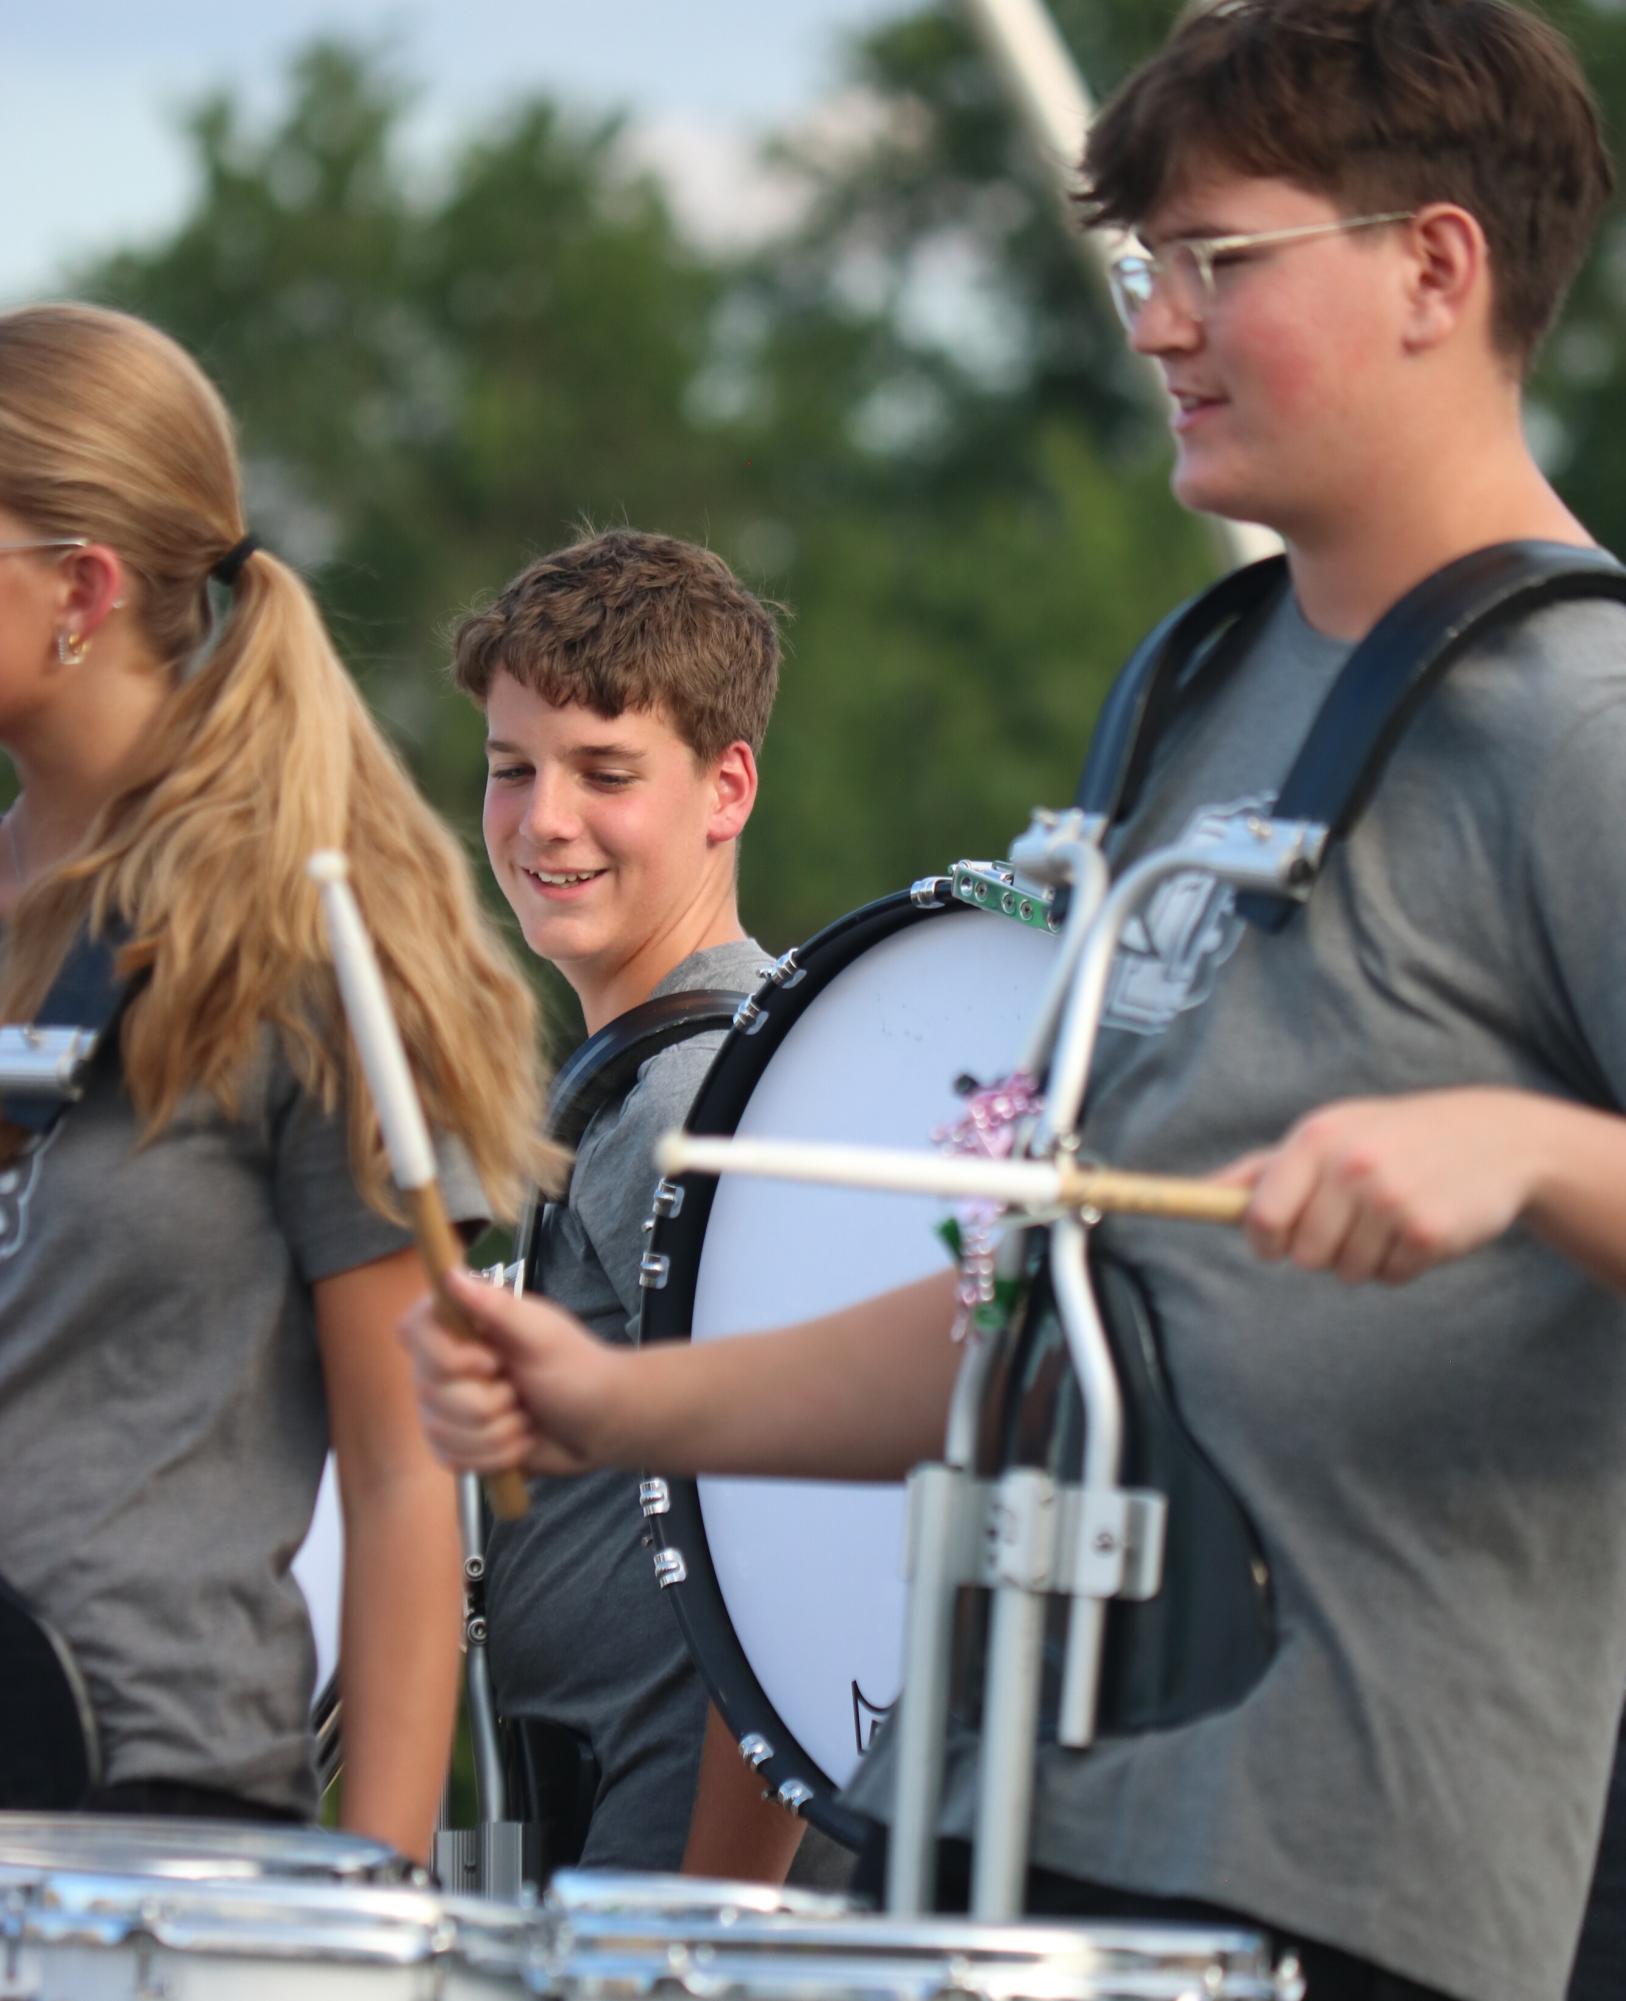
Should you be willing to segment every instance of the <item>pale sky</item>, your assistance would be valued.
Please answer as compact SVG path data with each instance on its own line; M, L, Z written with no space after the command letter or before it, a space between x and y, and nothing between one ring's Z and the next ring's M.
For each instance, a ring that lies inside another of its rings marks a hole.
M842 39L857 28L909 11L916 0L404 0L279 0L253 7L214 0L60 0L47 6L0 0L0 185L7 189L7 225L0 237L0 298L16 300L45 289L63 262L158 232L184 212L189 195L186 155L174 129L180 109L222 84L257 105L274 104L284 57L319 33L389 42L423 90L414 139L427 152L518 96L538 91L587 109L622 105L659 134L658 154L678 168L680 204L700 226L722 222L731 207L749 222L750 177L739 174L740 148L751 134L805 115L840 88Z

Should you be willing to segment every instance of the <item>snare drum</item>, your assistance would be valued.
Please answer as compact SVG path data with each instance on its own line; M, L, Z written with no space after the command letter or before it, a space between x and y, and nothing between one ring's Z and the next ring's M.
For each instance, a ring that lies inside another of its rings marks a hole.
M646 1482L645 1505L657 1543L656 1565L719 1708L777 1796L852 1846L861 1824L835 1802L900 1688L904 1612L902 1487L731 1479ZM1015 1067L1057 948L1040 912L1036 926L952 899L946 877L887 898L840 920L784 959L739 1016L692 1106L689 1131L918 1147L957 1115L955 1079L966 1072L985 1082ZM944 1268L947 1253L936 1232L945 1212L935 1200L726 1176L689 1178L657 1192L641 1322L642 1339L727 1337L828 1312Z
M304 1882L191 1882L97 1873L84 1867L34 1872L0 1869L5 1915L5 1951L0 1957L0 1993L9 2001L249 2001L502 2001L543 1991L528 1975L539 1953L533 1915L521 1908L403 1888L333 1886Z
M316 1828L163 1817L68 1815L4 1812L0 1814L0 1869L28 1872L92 1869L99 1874L197 1881L305 1880L350 1883L393 1883L422 1879L423 1871L385 1843Z
M549 1992L566 2001L634 2001L651 1996L734 1997L736 2001L961 2001L969 1994L991 2001L1303 2001L1303 1978L1290 1955L1276 1965L1263 1938L1247 1930L1158 1925L1038 1922L992 1924L954 1918L906 1919L861 1914L844 1900L776 1892L757 1886L672 1878L565 1874L554 1877L541 1912L541 1957Z

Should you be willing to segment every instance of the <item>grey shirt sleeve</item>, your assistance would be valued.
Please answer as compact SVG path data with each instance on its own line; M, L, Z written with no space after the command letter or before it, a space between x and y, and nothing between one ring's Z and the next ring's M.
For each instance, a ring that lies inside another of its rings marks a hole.
M410 1231L380 1215L363 1200L352 1179L344 1119L324 1111L298 1084L279 1058L273 1091L273 1200L278 1224L289 1245L299 1276L306 1286L389 1255L412 1243ZM483 1227L489 1220L489 1207L463 1145L443 1135L436 1140L437 1167L448 1214L455 1223Z
M662 1051L640 1067L635 1085L618 1106L608 1107L595 1118L582 1140L573 1175L570 1203L625 1312L629 1335L635 1334L640 1305L639 1267L644 1248L643 1222L648 1215L657 1176L653 1161L654 1144L663 1132L682 1124L724 1037L720 1030L693 1036Z

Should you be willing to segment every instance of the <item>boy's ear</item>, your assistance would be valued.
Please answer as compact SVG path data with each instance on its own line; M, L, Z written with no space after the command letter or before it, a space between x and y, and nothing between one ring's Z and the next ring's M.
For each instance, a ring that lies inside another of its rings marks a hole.
M757 795L758 779L755 757L749 745L741 739L729 745L711 768L710 779L713 795L713 809L707 824L708 841L716 845L738 838L749 818Z
M1490 310L1488 249L1482 227L1474 216L1453 204L1440 203L1422 209L1410 225L1413 260L1407 303L1406 345L1415 353L1438 345L1451 336L1478 300L1488 320Z

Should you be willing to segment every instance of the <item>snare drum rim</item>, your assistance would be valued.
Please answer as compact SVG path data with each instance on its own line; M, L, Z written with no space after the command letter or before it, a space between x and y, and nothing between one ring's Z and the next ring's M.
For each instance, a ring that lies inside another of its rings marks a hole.
M832 1838L856 1850L870 1832L868 1819L839 1803L835 1783L791 1733L759 1682L730 1621L708 1544L697 1481L667 1478L668 1505L657 1538L682 1550L686 1575L670 1585L670 1595L687 1643L712 1697L738 1741L762 1736L773 1748L756 1766L767 1790L778 1798L783 1787L806 1787L809 1796L795 1809ZM791 978L770 979L755 993L749 1022L732 1028L693 1101L684 1130L696 1134L732 1136L769 1061L816 995L870 948L918 924L972 911L974 907L948 898L921 901L917 892L902 889L842 916L797 949ZM638 1341L689 1340L701 1249L717 1186L715 1176L679 1177L682 1199L676 1214L655 1213L650 1233L650 1252L669 1260L667 1284L642 1296Z

